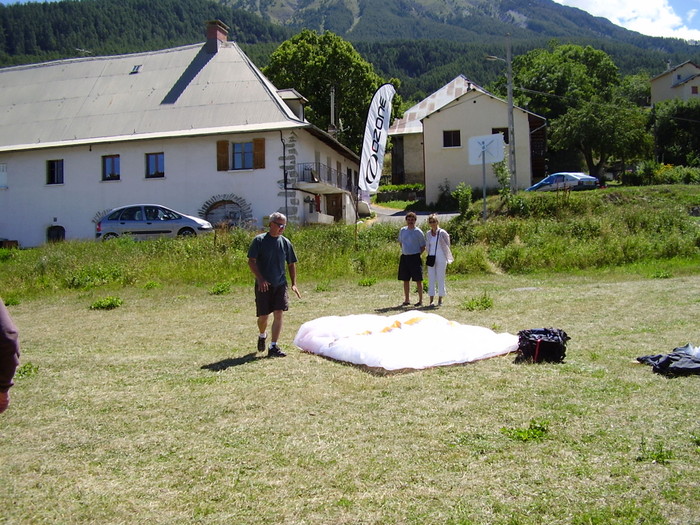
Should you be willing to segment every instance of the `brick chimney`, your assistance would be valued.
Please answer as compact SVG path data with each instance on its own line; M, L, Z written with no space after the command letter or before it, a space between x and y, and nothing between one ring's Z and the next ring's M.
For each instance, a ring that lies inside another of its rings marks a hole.
M206 38L207 38L205 46L206 51L211 54L216 54L219 48L220 42L227 42L229 27L219 20L211 20L206 23Z

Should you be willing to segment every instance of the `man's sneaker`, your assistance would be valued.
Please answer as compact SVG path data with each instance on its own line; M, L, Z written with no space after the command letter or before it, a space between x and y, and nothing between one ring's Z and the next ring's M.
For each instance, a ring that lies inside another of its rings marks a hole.
M279 347L275 345L276 346L271 346L268 351L268 357L285 357L286 355Z
M257 350L258 352L262 352L265 350L266 346L266 337L258 337L257 346Z

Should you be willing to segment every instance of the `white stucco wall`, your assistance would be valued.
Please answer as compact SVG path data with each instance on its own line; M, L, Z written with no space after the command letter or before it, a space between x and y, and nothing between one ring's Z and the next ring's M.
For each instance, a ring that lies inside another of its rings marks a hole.
M477 94L463 97L423 119L425 161L426 199L428 203L437 202L441 186L448 180L450 189L454 190L461 181L470 186L474 191L481 190L483 185L482 164L470 165L468 142L471 137L490 135L494 128L508 128L507 103L484 94ZM514 116L514 128L515 134L517 187L522 189L530 186L531 176L530 139L527 113L515 107ZM460 130L461 146L447 148L443 147L443 131ZM498 184L491 165L486 164L486 189L498 188ZM506 144L505 159L508 154Z
M201 207L214 196L234 194L244 199L250 207L256 226L262 228L263 218L274 211L289 211L290 220L304 221L303 193L291 190L285 193L283 189L283 149L280 133L276 131L241 135L140 141L6 153L0 154L0 164L5 164L7 171L7 188L0 190L0 238L20 241L22 247L38 246L46 241L47 228L54 225L65 227L66 239L95 239L95 215L114 207L134 203L158 203L184 213L197 216ZM216 168L216 140L244 141L265 137L265 169L219 172ZM332 158L334 168L339 162L344 170L350 161L304 130L285 131L287 170L293 163L313 162L317 152L323 159ZM145 179L145 154L163 152L165 160L165 178ZM120 154L120 181L101 181L101 156ZM64 184L46 185L46 160L64 159ZM347 202L349 220L354 219L354 209ZM355 171L358 164L351 164Z

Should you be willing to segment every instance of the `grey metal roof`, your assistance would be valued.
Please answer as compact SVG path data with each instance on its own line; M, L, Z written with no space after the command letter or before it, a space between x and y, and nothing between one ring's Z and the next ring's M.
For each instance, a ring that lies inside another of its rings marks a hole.
M284 102L275 88L261 73L234 42L219 42L218 53L208 54L203 43L158 51L118 56L81 58L0 69L0 151L149 138L267 130L311 126L308 122L299 119Z
M659 74L651 78L651 82L661 77L669 74L674 72L678 69L683 67L689 64L693 66L697 69L700 69L700 67L691 60L687 60L673 67L669 66L666 70Z
M400 135L419 134L423 132L423 119L458 100L466 94L475 93L506 102L470 80L465 75L460 75L403 113L403 118L395 119L388 131L388 135L393 136ZM544 118L515 105L516 109L532 115L543 120Z
M397 135L418 133L422 133L423 129L421 120L431 113L440 109L456 99L465 93L474 90L485 92L482 88L471 81L463 75L460 75L415 105L404 112L403 118L397 119L393 122L388 132L389 135Z

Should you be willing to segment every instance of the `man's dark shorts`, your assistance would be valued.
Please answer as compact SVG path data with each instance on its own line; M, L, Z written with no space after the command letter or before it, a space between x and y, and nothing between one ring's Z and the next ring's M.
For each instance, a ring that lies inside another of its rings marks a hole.
M422 262L420 254L416 254L406 255L402 254L400 258L398 276L398 280L405 281L423 281Z
M256 284L255 289L256 313L257 317L268 315L276 310L288 311L288 300L287 285L285 284L280 286L270 286L267 292L260 292Z

